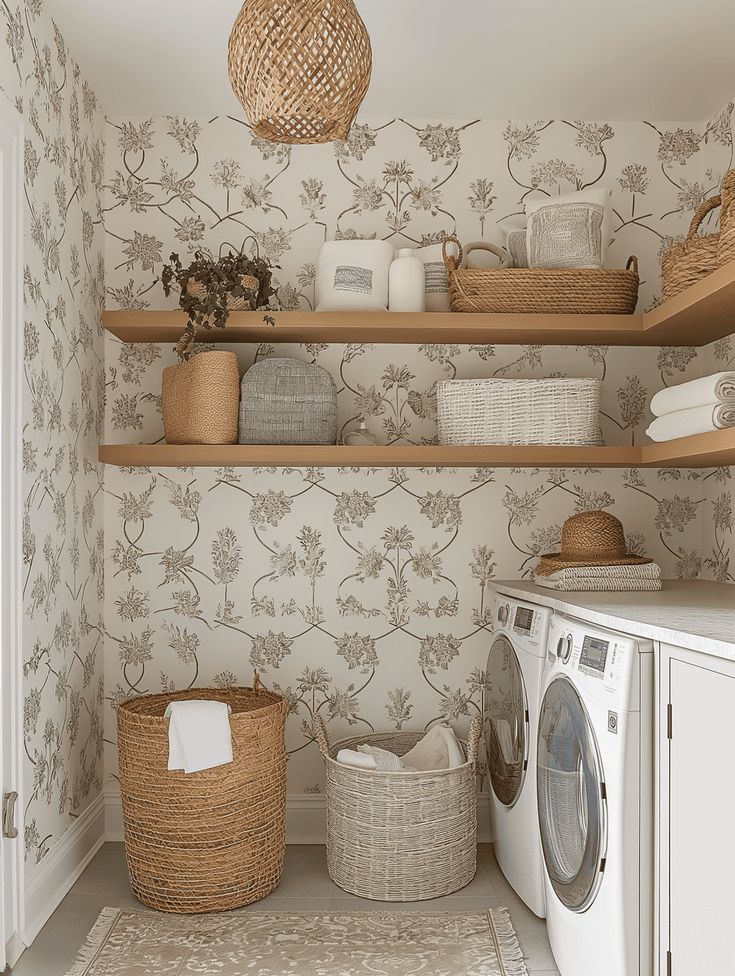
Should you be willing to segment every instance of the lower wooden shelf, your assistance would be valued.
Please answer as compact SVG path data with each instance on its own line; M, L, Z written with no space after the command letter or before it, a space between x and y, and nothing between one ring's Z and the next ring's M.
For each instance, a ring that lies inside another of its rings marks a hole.
M137 444L99 445L99 461L111 465L129 467L388 467L494 467L587 468L668 467L699 468L735 465L735 427L656 444L633 446L580 447L576 446L467 446L421 445L363 446L358 447L302 445L197 445Z

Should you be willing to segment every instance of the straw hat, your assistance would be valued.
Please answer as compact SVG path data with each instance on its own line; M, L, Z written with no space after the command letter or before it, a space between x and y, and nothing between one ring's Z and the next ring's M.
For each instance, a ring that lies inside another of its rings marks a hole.
M562 569L574 567L638 565L650 563L651 559L638 556L626 551L624 530L621 522L611 514L600 510L583 512L565 520L562 530L561 552L545 554L541 558L535 570L536 575L547 575Z

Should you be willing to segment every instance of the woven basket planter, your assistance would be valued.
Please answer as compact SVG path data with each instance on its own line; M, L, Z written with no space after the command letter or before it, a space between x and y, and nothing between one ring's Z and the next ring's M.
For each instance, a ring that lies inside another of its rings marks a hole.
M330 746L325 726L320 716L313 730L326 764L327 860L330 877L340 888L366 899L401 902L425 900L446 895L467 885L476 873L477 821L476 771L477 748L482 726L479 715L471 721L465 764L456 768L432 771L386 773L349 767L335 761L338 750L366 743L403 755L421 739L424 733L395 732L344 739Z
M199 353L184 363L164 368L162 382L162 404L165 441L169 444L229 444L237 442L240 387L240 374L236 353L216 350Z
M735 260L735 168L725 172L722 182L721 197L720 233L719 239L718 256L719 265Z
M251 275L241 276L241 283L246 292L244 296L236 296L228 294L226 305L228 311L238 311L253 310L260 286L258 279ZM203 283L193 278L189 278L186 285L186 293L201 302L207 296L207 288Z
M697 210L692 219L686 238L673 245L664 252L661 261L661 278L662 300L668 300L709 274L717 268L720 262L721 237L720 233L701 235L698 232L704 218L721 204L721 197L717 195L706 200ZM735 225L731 230L735 242Z
M287 705L280 696L260 688L256 675L255 688L199 689L136 698L120 705L117 712L119 763L126 856L132 890L140 902L159 910L178 913L200 913L231 910L267 896L281 879L285 849L286 756L284 727ZM188 698L218 700L230 704L234 759L230 764L191 774L168 770L168 722L163 716L169 702Z
M490 444L517 445L573 445L596 446L602 443L599 421L600 380L592 378L511 379L442 380L437 386L437 416L440 443L451 445L486 445Z
M486 243L483 248L496 254L501 261L501 268L481 269L461 267L464 253L458 240L452 236L444 244L444 261L447 269L451 307L454 312L512 313L543 314L557 313L576 314L632 314L637 304L639 282L637 257L629 257L626 269L579 269L511 268L502 266L509 258L507 252ZM459 246L459 255L455 257L447 252L446 245L451 240Z

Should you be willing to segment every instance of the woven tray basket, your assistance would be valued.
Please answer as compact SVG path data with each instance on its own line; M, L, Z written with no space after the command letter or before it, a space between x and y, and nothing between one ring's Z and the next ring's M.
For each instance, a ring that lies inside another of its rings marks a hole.
M720 231L718 251L718 263L723 264L735 260L735 168L725 172L722 182L721 195Z
M437 405L439 442L450 445L486 445L490 444L519 445L577 445L596 446L602 443L599 420L600 380L592 378L511 379L480 379L443 381L437 384Z
M240 374L236 353L217 350L198 353L186 362L164 368L162 382L162 404L165 441L169 444L231 444L238 440L238 412L240 393Z
M637 257L630 257L625 269L531 269L502 267L490 269L461 268L464 252L456 237L452 236L445 241L444 260L447 270L451 307L454 312L605 314L632 314L637 304L639 282ZM487 243L483 249L493 251L503 263L508 260L507 252ZM459 247L459 255L455 257L447 252L446 245L451 240Z
M715 270L720 262L720 233L702 235L698 233L701 224L707 214L721 205L721 197L717 195L706 200L696 211L692 219L686 238L673 245L664 252L661 261L661 279L662 301L671 298Z
M467 761L460 767L435 771L386 773L349 767L335 761L338 750L366 743L403 755L423 737L424 733L398 732L355 737L342 740L330 746L325 725L319 716L314 731L326 764L327 842L327 861L330 877L338 886L351 893L374 900L399 902L425 900L446 895L467 885L475 875L477 833L476 760L482 725L480 716L472 718L466 751Z
M246 905L270 894L281 878L285 848L286 755L284 726L287 704L280 696L260 688L257 676L253 688L199 689L135 698L120 705L117 711L120 776L126 855L132 891L148 907L175 913L197 913L223 911ZM168 722L163 716L169 702L189 698L225 701L230 705L234 762L192 774L168 770Z

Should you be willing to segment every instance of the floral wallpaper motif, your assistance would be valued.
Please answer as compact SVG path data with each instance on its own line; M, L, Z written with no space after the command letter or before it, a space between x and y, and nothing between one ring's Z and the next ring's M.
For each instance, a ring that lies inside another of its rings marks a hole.
M732 467L705 473L705 486L707 490L706 510L703 519L703 574L718 581L735 583L735 533L733 527L733 507L735 503L735 489L732 483ZM710 185L718 187L725 172L733 166L733 113L735 102L730 101L711 118L705 128L706 137L703 147L703 167ZM735 336L729 336L713 343L702 351L702 365L697 371L703 375L719 371L735 369Z
M25 683L23 730L26 758L25 842L27 869L31 873L77 816L101 790L103 712L102 610L104 565L102 469L95 460L103 422L104 372L99 312L104 303L104 269L100 203L104 161L104 121L94 93L73 60L58 28L46 15L41 0L0 4L5 43L0 61L0 89L25 119L25 214L24 271L23 458L23 668Z
M325 715L335 737L353 728L422 727L442 717L462 726L481 707L490 624L488 582L493 578L528 576L537 555L557 547L563 518L583 508L606 507L623 519L632 548L654 555L668 576L693 577L708 570L701 546L701 520L707 517L710 485L729 474L692 471L386 470L304 470L108 470L106 481L107 592L106 687L110 706L130 694L191 685L249 680L254 667L289 699L290 792L318 792L323 771L309 732L314 713ZM657 301L659 251L684 232L695 207L711 190L715 174L704 174L700 163L708 146L730 147L725 125L556 122L359 122L346 143L312 148L275 145L256 139L238 119L197 120L175 117L109 121L104 202L108 308L167 307L157 276L170 251L243 246L275 262L280 308L312 308L315 259L321 242L332 237L386 237L400 246L434 241L446 231L502 243L502 227L519 221L526 196L566 192L603 181L613 187L614 239L609 260L619 266L634 252L642 264L641 305ZM607 443L632 443L644 437L651 393L703 371L697 349L630 350L604 347L376 346L367 344L235 347L244 366L261 357L283 354L321 363L338 382L342 429L363 418L382 441L424 443L436 439L435 383L456 376L594 375L603 378L602 425ZM108 441L160 439L160 373L173 351L156 345L128 346L107 338ZM107 708L108 775L116 776L113 709Z

